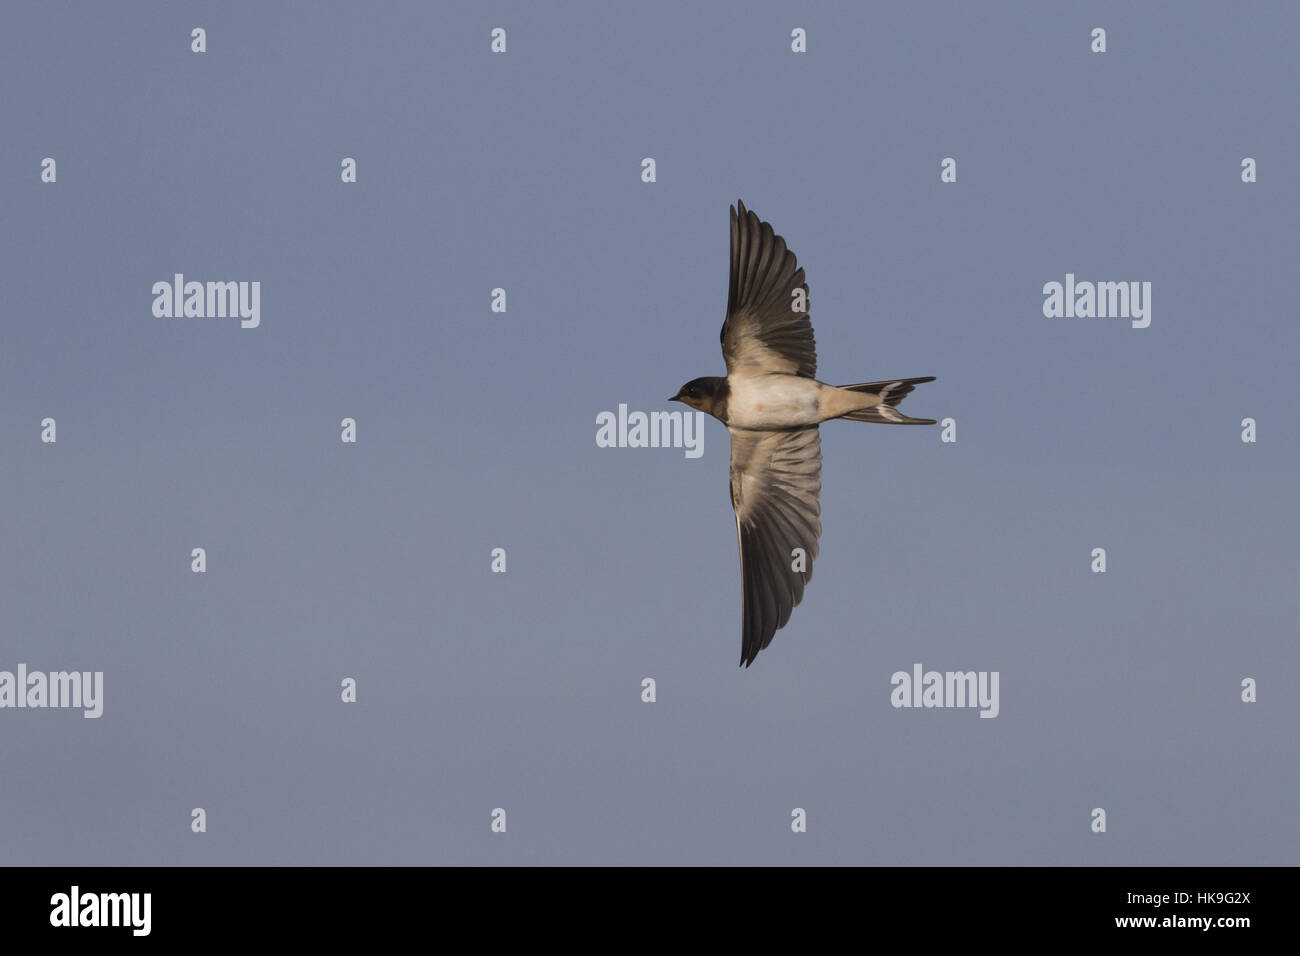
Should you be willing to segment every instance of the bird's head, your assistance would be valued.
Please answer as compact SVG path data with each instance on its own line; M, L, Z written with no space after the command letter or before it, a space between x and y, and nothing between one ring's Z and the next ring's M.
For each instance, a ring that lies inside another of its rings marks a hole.
M697 409L710 412L719 393L719 384L725 380L707 377L693 379L684 385L668 401L679 401Z

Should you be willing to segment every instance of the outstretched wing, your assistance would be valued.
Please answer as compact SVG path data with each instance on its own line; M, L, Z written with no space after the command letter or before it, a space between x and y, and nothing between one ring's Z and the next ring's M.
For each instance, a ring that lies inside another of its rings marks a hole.
M727 316L721 331L721 344L729 375L771 372L780 372L814 378L816 373L816 347L808 310L808 290L803 270L798 267L795 255L787 249L784 240L739 201L731 210L730 277Z
M769 645L776 631L786 624L794 607L800 603L806 583L810 582L821 530L819 504L821 459L818 427L814 426L797 430L764 431L731 429L731 495L736 518L742 574L743 610L741 665L749 666L760 651Z

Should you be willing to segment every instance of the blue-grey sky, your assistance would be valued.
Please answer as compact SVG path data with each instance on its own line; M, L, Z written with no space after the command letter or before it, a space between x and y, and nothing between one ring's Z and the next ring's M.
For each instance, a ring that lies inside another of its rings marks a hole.
M0 342L0 669L103 671L105 712L0 709L0 862L8 864L1295 864L1298 696L1296 301L1299 10L1291 3L863 3L121 4L11 2L0 15L0 251L4 290ZM832 422L823 427L822 551L803 604L751 669L740 669L740 586L724 427L708 419L703 450L597 448L595 416L606 409L658 410L684 380L724 371L717 338L727 298L728 205L739 198L776 227L805 266L825 382L931 375L902 410L958 423L955 444L931 429ZM924 668L1000 672L1000 713L891 707L891 674ZM261 282L261 323L153 316L151 287L177 273L196 280ZM1043 286L1070 273L1082 280L1152 282L1152 321L1043 317ZM957 159L957 183L939 182L942 158ZM342 158L357 159L358 182L340 182ZM340 442L342 418L357 420L357 444ZM1107 29L1107 53L1090 52L1092 28ZM340 702L342 678L357 679L357 703ZM489 571L494 547L507 549L507 573ZM1107 549L1107 573L1089 571L1094 547ZM489 831L494 807L508 811L507 833ZM206 548L208 571L190 572L192 548ZM191 833L192 808L207 810L207 833ZM488 50L496 26L507 29L507 53ZM192 28L206 28L207 52L190 52ZM507 289L508 312L489 310L494 287ZM1257 160L1258 182L1241 182L1242 158ZM808 53L790 51L793 28L806 29ZM807 810L807 833L790 832L794 807ZM1107 833L1090 832L1094 807L1106 808ZM1240 441L1244 417L1257 420L1257 443ZM641 702L642 678L657 680L657 702ZM1240 700L1245 677L1258 680L1258 702Z

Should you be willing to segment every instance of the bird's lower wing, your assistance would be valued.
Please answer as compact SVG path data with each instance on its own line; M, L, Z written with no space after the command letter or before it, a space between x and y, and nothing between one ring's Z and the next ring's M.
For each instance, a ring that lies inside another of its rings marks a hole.
M816 426L792 430L766 431L731 429L731 494L737 525L743 588L742 664L748 666L771 641L776 631L785 625L811 577L821 531L819 502L821 461L819 433Z

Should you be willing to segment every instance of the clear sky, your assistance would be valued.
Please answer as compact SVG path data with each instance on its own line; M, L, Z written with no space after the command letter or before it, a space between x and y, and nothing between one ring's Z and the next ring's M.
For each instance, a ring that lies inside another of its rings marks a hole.
M8 4L0 11L0 441L0 669L103 671L105 713L0 708L0 862L11 864L679 863L1236 864L1297 862L1297 471L1297 6L1293 4L430 3ZM836 422L823 426L822 552L804 602L751 669L739 669L741 596L724 427L707 420L703 453L596 446L596 415L610 409L656 410L688 378L723 373L718 337L727 295L728 205L739 198L776 227L805 266L825 382L935 375L902 405L913 416L955 419L957 432ZM1000 711L892 708L890 676L913 667L999 672ZM199 281L260 281L262 322L153 316L151 286L178 273ZM1078 280L1151 282L1151 323L1043 316L1043 285ZM1107 29L1107 53L1090 52L1092 28ZM340 182L342 158L357 159L357 183ZM192 28L206 28L207 53L190 52ZM357 443L340 442L342 418L357 420ZM496 26L507 29L507 53L488 50ZM944 157L957 160L957 182L939 182ZM1242 158L1257 160L1258 182L1241 182ZM43 158L57 160L57 183L40 182ZM807 810L807 833L791 833L792 809ZM495 807L507 810L507 833L489 831ZM807 30L807 53L790 51L793 28ZM357 680L357 703L340 701L343 678ZM495 547L507 549L507 573L490 572ZM1258 680L1258 702L1240 700L1245 677Z

